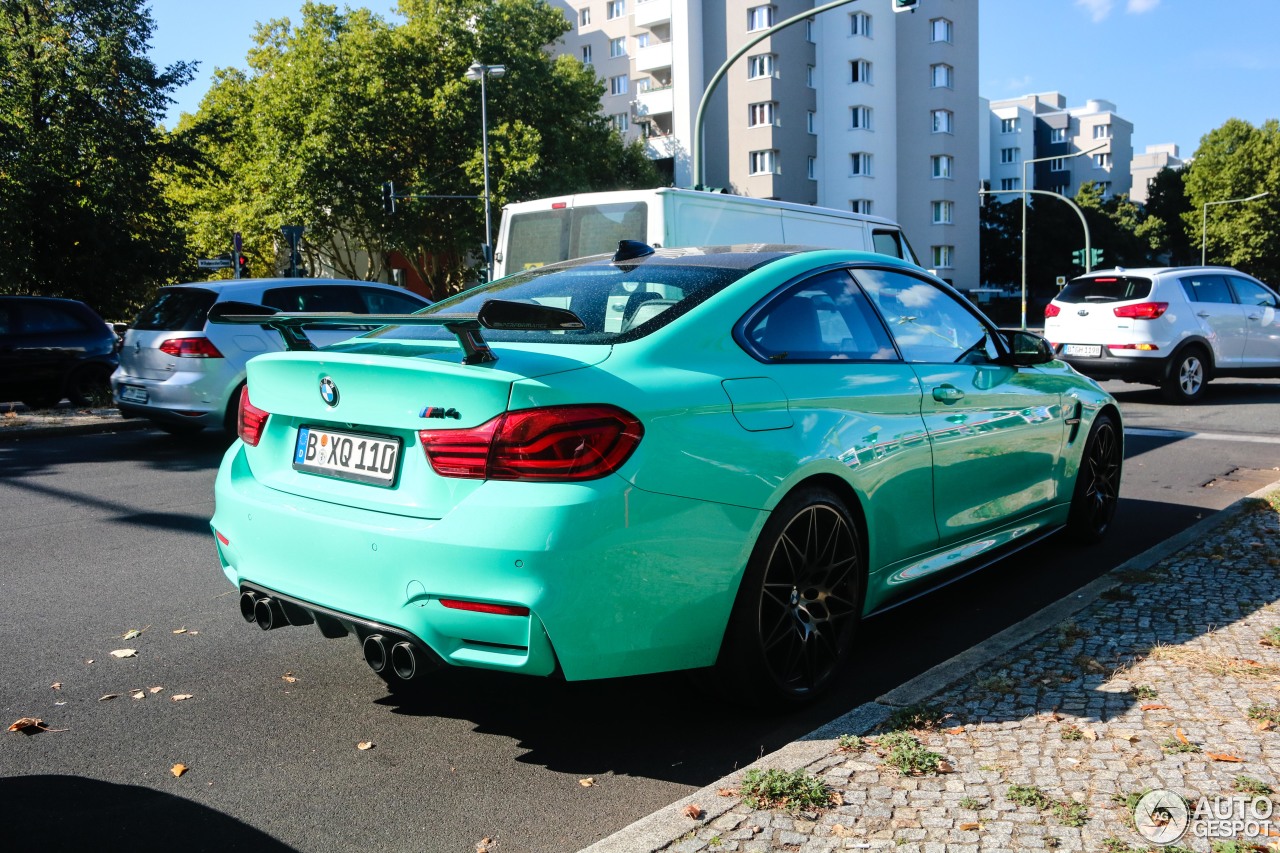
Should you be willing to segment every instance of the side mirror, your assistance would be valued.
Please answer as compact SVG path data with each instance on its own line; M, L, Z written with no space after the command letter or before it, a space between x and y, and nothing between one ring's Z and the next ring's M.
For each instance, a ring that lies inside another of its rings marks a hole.
M1020 329L1001 329L1000 333L1008 351L1007 362L1015 367L1036 365L1050 363L1055 357L1052 348L1047 340L1036 333Z

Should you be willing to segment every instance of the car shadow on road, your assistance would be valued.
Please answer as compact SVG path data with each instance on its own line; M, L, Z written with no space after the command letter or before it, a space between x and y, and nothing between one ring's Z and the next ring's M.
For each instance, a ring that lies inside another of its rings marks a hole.
M221 853L233 850L250 850L262 853L287 853L294 850L264 833L208 807L183 798L143 787L115 784L71 775L35 775L0 778L0 803L4 804L5 819L0 829L0 847L11 850L65 851L75 853L92 850L170 851L179 849L187 853Z
M54 434L37 435L27 438L7 437L0 445L0 477L10 479L44 473L65 466L121 461L152 469L180 472L216 470L233 438L220 431L208 430L192 435L172 436L157 430L145 429L122 432L84 435Z

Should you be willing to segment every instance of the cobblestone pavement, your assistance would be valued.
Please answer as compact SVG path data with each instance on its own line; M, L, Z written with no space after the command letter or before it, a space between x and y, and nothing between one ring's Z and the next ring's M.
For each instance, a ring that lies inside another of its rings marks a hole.
M804 853L850 850L992 853L1049 850L1126 853L1166 850L1221 851L1280 850L1280 807L1269 824L1214 838L1195 835L1211 828L1193 817L1200 797L1243 797L1228 806L1211 799L1217 818L1268 816L1280 788L1280 498L1279 491L1266 500L1251 498L1222 524L1171 556L1141 570L1119 570L1110 577L1114 583L1075 616L982 666L919 705L885 710L870 731L827 732L826 753L804 769L827 785L828 804L818 808L749 808L736 788L704 789L699 800L683 805L687 831L661 849L675 853L746 851ZM1174 847L1158 848L1139 835L1133 823L1134 803L1151 788L1172 790L1191 804L1190 828ZM926 767L937 760L937 772L901 772L893 766ZM725 812L712 801L722 799L734 804ZM755 771L769 773L767 757Z

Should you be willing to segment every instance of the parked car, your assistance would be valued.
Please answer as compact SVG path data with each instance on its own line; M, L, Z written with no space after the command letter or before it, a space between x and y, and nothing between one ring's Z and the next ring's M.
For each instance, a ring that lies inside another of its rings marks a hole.
M1159 386L1170 402L1191 403L1202 398L1207 382L1216 377L1280 377L1280 300L1274 290L1255 278L1226 266L1099 270L1071 281L1045 309L1045 333L1059 356L1083 374L1101 379L1117 379Z
M1075 540L1096 541L1111 527L1122 470L1122 429L1117 405L1099 386L1053 358L1044 339L1026 331L999 331L955 290L911 263L868 252L769 246L658 250L626 242L616 255L557 263L480 286L375 332L318 350L268 354L251 361L239 411L239 435L217 474L213 527L222 570L240 592L241 615L264 629L315 623L326 638L355 634L368 663L393 690L414 689L431 668L452 665L579 680L708 667L736 698L786 705L810 699L836 680L861 619L1063 529ZM215 316L217 322L302 325L306 318Z
M32 408L48 408L66 398L78 406L96 402L106 403L110 394L110 377L117 365L118 337L94 310L82 302L70 299L30 296L0 296L0 401L18 400Z
M282 310L344 312L356 314L413 312L431 304L429 300L395 286L363 281L285 278L193 283L164 287L125 332L119 368L111 379L115 402L124 416L147 418L169 433L197 432L207 427L224 428L234 433L236 410L248 360L258 354L285 349L279 333L265 328L210 326L205 322L210 308L219 302L232 301L260 304ZM305 331L318 344L332 343L368 330L372 326L350 323Z

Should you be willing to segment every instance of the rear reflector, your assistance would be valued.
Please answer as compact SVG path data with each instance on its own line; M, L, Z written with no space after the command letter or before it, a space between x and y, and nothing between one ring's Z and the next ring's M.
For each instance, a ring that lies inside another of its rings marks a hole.
M445 608L499 615L520 616L528 616L530 611L527 607L486 602L449 599L443 599L439 601Z
M563 202L554 202L551 206L553 210L558 210L567 208L567 203Z
M1061 312L1061 307L1052 303L1046 305L1044 312L1044 316L1047 318L1057 317Z
M535 481L579 481L599 478L619 470L643 437L643 426L632 414L613 406L600 404L549 407L508 412L470 429L419 431L419 438L432 468L443 477Z
M1156 319L1163 315L1168 307L1168 302L1145 302L1113 308L1114 316L1125 318L1148 319Z
M177 357L200 358L223 358L224 356L209 339L202 337L193 337L189 338L178 338L166 340L160 345L159 350L166 354Z
M215 535L218 541L219 542L224 545L229 545L229 539L223 535L220 531L215 531Z
M1108 349L1150 351L1156 351L1159 349L1157 345L1149 343L1133 343L1135 344L1112 345L1108 345Z
M238 433L240 438L245 444L256 447L260 441L270 414L266 411L258 408L251 403L247 385L242 388L239 407L238 422Z

